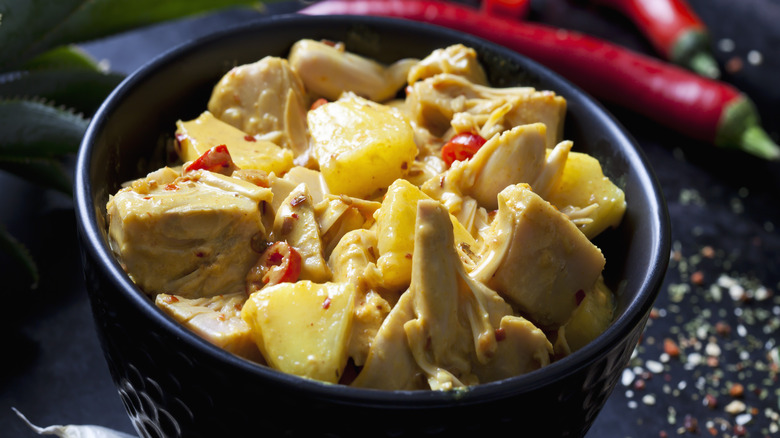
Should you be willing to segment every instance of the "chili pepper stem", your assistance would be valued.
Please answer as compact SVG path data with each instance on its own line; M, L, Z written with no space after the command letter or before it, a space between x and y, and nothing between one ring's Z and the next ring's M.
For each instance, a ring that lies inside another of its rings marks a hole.
M756 125L746 129L740 139L740 149L767 160L776 161L780 159L780 148L761 127Z
M716 79L720 77L720 70L714 58L709 54L705 52L699 52L692 56L687 64L688 68L697 73L709 78Z
M722 114L715 140L717 146L728 148L737 148L761 158L772 161L780 160L780 147L773 141L765 130L761 127L758 114L753 103L743 95L727 105Z
M709 38L706 32L697 30L691 30L682 33L676 40L669 53L670 60L695 72L706 77L716 79L720 77L720 70L716 61L709 50Z

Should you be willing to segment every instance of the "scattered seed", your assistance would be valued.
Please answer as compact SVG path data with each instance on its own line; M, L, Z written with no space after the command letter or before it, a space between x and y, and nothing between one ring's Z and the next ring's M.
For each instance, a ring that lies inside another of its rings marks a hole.
M752 50L748 52L747 56L747 60L750 64L755 66L760 65L763 61L763 55L759 52L755 50Z
M694 417L693 417L689 414L684 417L684 421L683 426L686 431L693 433L698 433L699 429L698 424L698 420Z
M649 371L658 374L662 372L663 372L664 367L662 363L656 361L648 360L645 365Z
M737 73L742 70L743 66L743 62L740 58L735 56L731 58L726 62L725 66L725 70L730 73L733 74Z
M744 387L741 383L735 383L730 386L729 390L729 394L733 397L740 398L744 395Z
M735 45L734 41L728 38L723 38L718 41L717 46L720 51L728 53L733 51L735 49Z
M734 400L725 406L724 410L729 414L736 415L741 413L745 411L746 407L745 403L739 400Z
M717 406L717 401L716 397L711 394L708 394L704 397L703 402L704 406L705 406L711 409L715 409Z

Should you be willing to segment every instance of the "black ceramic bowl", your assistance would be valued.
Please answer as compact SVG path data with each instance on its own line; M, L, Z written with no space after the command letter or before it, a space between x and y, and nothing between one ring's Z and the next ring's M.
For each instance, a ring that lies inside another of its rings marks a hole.
M584 435L613 389L642 332L667 266L670 234L666 208L654 175L633 140L603 108L574 86L539 65L511 51L461 33L410 22L368 17L327 17L279 16L205 37L163 54L127 78L110 96L92 120L79 152L75 190L78 222L87 283L100 340L121 398L140 435L149 437L338 436L423 436L475 433L484 436L498 432L534 437ZM388 63L402 57L423 57L434 49L460 42L477 50L494 86L524 85L553 90L568 100L565 138L573 140L576 149L600 158L606 174L624 189L628 206L622 225L601 235L597 242L607 257L605 278L617 295L616 319L610 328L587 347L540 370L498 382L479 385L464 392L366 390L305 380L248 362L212 346L161 312L131 281L112 254L107 239L105 206L108 196L118 190L122 182L141 176L165 163L162 145L172 134L177 119L195 118L205 107L212 87L229 68L270 55L285 56L292 43L303 37L344 41L348 49Z

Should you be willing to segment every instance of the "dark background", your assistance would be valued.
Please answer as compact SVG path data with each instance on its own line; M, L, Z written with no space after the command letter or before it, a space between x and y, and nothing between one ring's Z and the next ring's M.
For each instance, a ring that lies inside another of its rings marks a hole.
M719 150L708 144L692 141L625 109L607 107L637 140L656 172L668 204L672 225L673 250L668 272L642 340L629 367L587 437L741 436L756 437L780 436L780 386L778 382L780 317L780 248L779 163L768 163L739 152ZM0 254L3 305L0 327L4 360L0 377L0 432L3 437L35 436L10 409L15 406L35 424L97 424L132 433L132 427L112 383L96 337L80 266L72 201L6 174L0 174L0 222L29 249L43 273L39 287L29 291L20 269ZM765 128L776 142L780 141L780 4L778 0L690 0L690 4L709 27L714 55L724 71L723 79L741 89L758 105ZM130 73L156 54L198 35L257 18L258 12L232 10L221 13L163 24L84 45L88 52L108 61L113 71ZM577 0L534 0L528 19L588 33L648 54L655 52L628 20L615 12ZM293 11L300 3L288 2L268 6L267 14ZM670 341L680 352L669 356Z

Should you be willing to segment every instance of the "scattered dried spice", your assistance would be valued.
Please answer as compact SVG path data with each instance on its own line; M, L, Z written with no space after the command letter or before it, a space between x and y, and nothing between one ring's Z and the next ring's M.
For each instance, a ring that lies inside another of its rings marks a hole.
M694 225L672 245L669 268L664 286L652 310L642 338L620 380L625 390L614 397L622 397L629 408L636 411L637 425L644 428L654 420L658 436L679 435L702 435L727 438L742 436L761 438L780 436L780 316L780 284L765 284L752 272L751 263L763 263L760 258L748 262L746 252L776 244L763 239L760 233L774 233L774 224L759 222L757 234L735 243L732 248L713 243L729 239L713 238L726 229L708 229L711 225ZM718 207L729 214L739 215L751 208L750 190L740 188L734 196L719 194L723 201ZM709 207L706 200L711 194L694 189L681 190L675 208L705 211ZM664 422L649 418L666 418Z

